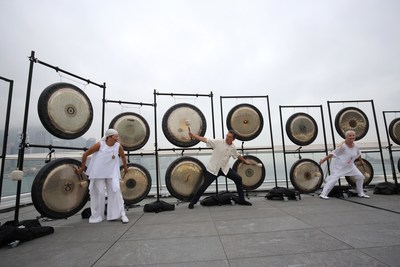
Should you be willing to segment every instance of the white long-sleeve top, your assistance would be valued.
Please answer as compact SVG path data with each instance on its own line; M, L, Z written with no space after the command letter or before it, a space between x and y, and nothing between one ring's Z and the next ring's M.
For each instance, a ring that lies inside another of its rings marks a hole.
M224 139L207 139L206 146L213 148L213 152L210 160L207 166L207 170L214 175L218 175L220 168L225 175L228 173L230 167L228 165L230 157L233 157L235 160L239 155L234 144L228 145Z

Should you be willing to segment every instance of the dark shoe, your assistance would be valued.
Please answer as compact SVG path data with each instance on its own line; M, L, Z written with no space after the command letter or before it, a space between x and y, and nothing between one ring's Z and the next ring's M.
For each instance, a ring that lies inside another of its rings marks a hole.
M241 205L252 206L252 203L249 202L245 200L240 201L238 204Z
M189 209L193 209L194 208L194 204L193 203L189 203L188 207Z

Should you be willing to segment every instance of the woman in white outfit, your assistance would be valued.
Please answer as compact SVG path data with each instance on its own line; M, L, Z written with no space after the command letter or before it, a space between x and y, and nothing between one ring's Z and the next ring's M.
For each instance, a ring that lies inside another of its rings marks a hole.
M356 183L356 190L359 197L366 198L370 198L363 191L364 176L356 166L355 166L354 162L357 158L363 164L359 147L354 143L355 139L355 132L350 130L345 133L345 138L344 142L335 149L332 153L328 154L325 158L321 159L319 163L322 164L327 160L333 157L334 159L332 163L330 168L331 174L326 178L326 182L323 188L323 192L318 196L323 199L329 199L328 195L340 177L347 176L354 176Z
M105 202L105 187L107 191L107 220L114 220L121 219L124 224L130 222L125 213L124 202L120 188L120 181L121 177L120 168L120 162L119 157L122 160L124 171L127 172L127 166L126 159L123 148L118 142L118 132L113 129L108 129L101 141L98 142L91 147L83 154L82 159L81 168L77 171L81 173L85 170L86 162L89 155L93 154L87 169L86 173L89 177L90 183L89 182L90 201L91 215L89 219L89 223L97 223L102 222L104 218Z

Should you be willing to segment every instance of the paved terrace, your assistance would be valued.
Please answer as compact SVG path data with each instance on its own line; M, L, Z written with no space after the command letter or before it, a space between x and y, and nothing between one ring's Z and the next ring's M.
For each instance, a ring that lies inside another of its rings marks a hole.
M176 203L176 199L161 199L164 201L177 204L175 210L158 213L143 213L143 205L147 202L154 202L153 198L145 199L138 208L130 208L127 212L130 221L127 225L117 221L89 224L87 219L82 219L79 213L67 219L48 221L41 220L41 224L53 226L55 230L54 234L23 243L14 248L4 247L0 249L0 266L156 266L215 267L236 266L365 266L400 266L400 195L375 195L370 191L371 200L357 198L321 200L315 195L302 195L302 201L278 201L266 200L263 193L248 199L253 203L252 207L233 205L206 207L196 205L193 210L189 210L186 203ZM36 218L39 214L32 205L20 208L19 220ZM14 219L14 211L0 213L0 223Z

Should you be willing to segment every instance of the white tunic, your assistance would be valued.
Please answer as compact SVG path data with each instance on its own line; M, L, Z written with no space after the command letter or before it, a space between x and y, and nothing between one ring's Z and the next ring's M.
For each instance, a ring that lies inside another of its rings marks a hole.
M93 154L91 159L86 172L90 179L113 179L113 191L116 192L119 188L119 181L121 177L120 171L119 154L119 149L120 145L117 141L113 146L108 146L103 139L100 143L100 150Z
M345 143L339 147L335 149L332 153L335 159L332 163L332 173L334 173L339 176L346 176L357 175L359 174L359 170L357 168L354 164L354 162L361 154L359 147L355 144L352 148L348 147Z
M234 144L228 145L224 139L207 139L207 147L213 148L213 152L210 160L207 166L207 170L214 175L218 175L220 168L226 176L230 168L228 164L231 156L236 159L239 155Z

